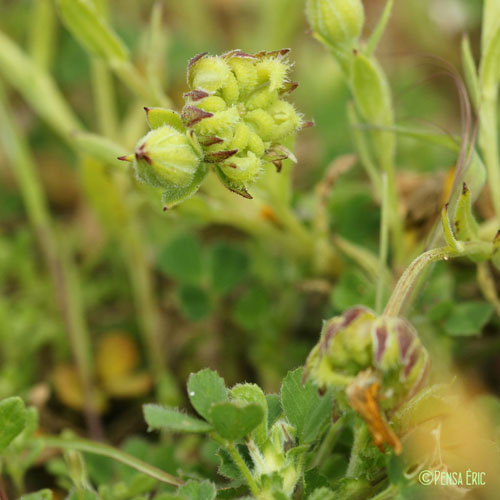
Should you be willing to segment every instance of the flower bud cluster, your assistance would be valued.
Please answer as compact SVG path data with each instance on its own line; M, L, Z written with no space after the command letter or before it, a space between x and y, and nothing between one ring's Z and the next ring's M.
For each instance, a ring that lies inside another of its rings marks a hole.
M310 378L322 389L333 388L337 394L339 403L347 404L345 393L346 388L353 383L358 375L369 370L380 382L379 404L382 409L387 410L395 409L412 396L420 387L424 380L428 367L428 354L413 327L405 319L393 317L378 316L368 308L358 306L348 310L342 315L329 320L324 323L319 342L311 352L306 362L305 375Z
M290 64L287 58L289 48L278 51L249 54L237 50L218 56L210 56L205 53L198 55L189 62L187 76L189 91L184 94L185 104L180 115L172 111L160 108L146 108L148 122L152 130L136 144L135 155L122 158L133 162L137 178L146 183L164 190L163 200L168 205L172 206L192 195L200 186L211 165L224 185L229 189L247 198L252 198L246 189L257 180L266 163L273 163L279 172L284 159L296 161L294 156L283 144L301 128L308 125L285 96L296 88L297 84L289 80Z
M259 177L265 162L274 162L279 171L282 160L292 156L281 143L304 125L301 115L283 97L298 86L288 79L291 65L287 59L288 49L275 52L261 52L253 55L237 50L218 56L199 55L190 61L188 69L188 84L191 90L185 94L186 102L181 115L186 127L194 132L206 154L206 161L215 163L219 178L228 188L248 197L247 188Z

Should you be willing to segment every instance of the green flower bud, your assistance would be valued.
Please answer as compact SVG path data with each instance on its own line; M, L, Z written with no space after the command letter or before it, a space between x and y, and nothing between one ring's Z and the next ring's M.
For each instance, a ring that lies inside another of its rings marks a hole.
M329 44L342 49L347 49L356 43L362 31L364 23L364 9L361 0L307 0L306 5L306 16L311 27L315 34Z
M193 143L187 136L167 124L151 131L136 144L134 167L138 179L153 186L161 188L169 188L173 185L181 187L186 187L191 183L202 159L201 151L195 149Z
M367 370L372 371L380 380L380 404L383 409L394 409L416 392L423 382L428 366L428 355L413 327L405 319L382 316L378 318L372 310L359 306L346 311L342 316L332 318L324 323L319 344L313 349L306 362L305 373L322 389L329 387L335 388L341 402L346 403L344 394L347 386L352 383L359 374Z

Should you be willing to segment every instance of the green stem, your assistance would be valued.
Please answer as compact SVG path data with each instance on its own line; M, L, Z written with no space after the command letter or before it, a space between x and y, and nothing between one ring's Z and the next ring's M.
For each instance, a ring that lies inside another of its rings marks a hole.
M366 425L360 418L356 417L354 431L354 441L352 446L350 459L346 474L347 477L354 478L358 477L360 473L363 460L361 453L366 447L370 438L370 434Z
M345 419L345 413L332 425L330 427L326 435L321 444L317 454L311 464L311 468L318 467L326 460L339 436L340 432L343 427Z
M361 128L361 124L353 103L354 102L348 102L347 107L347 114L351 129L354 144L362 165L366 172L370 180L377 199L381 201L382 197L381 177L373 159L365 136Z
M159 381L166 368L163 353L165 351L160 332L160 316L153 288L153 278L145 249L140 237L140 231L132 221L128 229L122 238L127 266L130 277L141 328L144 337L144 341L150 364L154 372L156 381Z
M247 465L235 446L234 442L229 442L224 440L216 435L212 435L212 438L222 446L223 446L230 455L232 459L242 474L246 481L252 494L255 498L259 498L260 490Z
M112 76L106 64L102 61L93 58L91 62L92 68L92 84L94 96L95 106L99 127L100 133L109 138L116 138L117 128L117 115Z
M57 32L57 24L52 0L34 0L32 3L32 9L30 18L29 41L29 45L30 53L35 64L43 70L47 70L50 66L53 58L55 42L55 36Z
M384 315L389 316L399 316L407 302L410 295L422 272L428 264L442 260L476 254L487 253L492 251L492 244L487 242L462 242L462 249L454 249L448 246L430 250L422 254L415 259L404 272L397 283L384 311Z
M483 92L484 97L481 105L480 120L480 142L488 174L488 184L497 220L500 220L500 167L499 156L498 133L498 102L497 89L496 88Z
M383 490L379 493L370 499L371 500L391 500L397 497L397 494L399 489L398 485L390 484L387 488Z
M367 56L371 56L374 52L385 30L391 14L394 2L394 0L387 0L384 10L378 22L376 27L370 36L366 44L365 53Z
M376 293L376 311L380 313L383 304L386 281L385 280L387 259L388 257L389 233L389 225L388 221L389 217L389 198L387 176L384 174L382 178L382 185L383 189L382 198L382 205L380 231L380 242L378 274Z
M404 239L404 227L402 219L399 212L399 206L396 182L396 174L392 155L389 159L388 155L384 155L384 158L381 163L382 169L385 173L387 177L387 213L388 225L390 229L393 248L394 250L394 258L396 263L401 263L404 258L404 250L405 246Z
M47 437L43 438L37 438L32 440L33 444L40 444L45 447L63 449L67 449L79 451L107 457L129 466L157 480L170 485L179 486L183 485L184 481L145 462L116 448L104 444L82 439L68 439L56 437Z

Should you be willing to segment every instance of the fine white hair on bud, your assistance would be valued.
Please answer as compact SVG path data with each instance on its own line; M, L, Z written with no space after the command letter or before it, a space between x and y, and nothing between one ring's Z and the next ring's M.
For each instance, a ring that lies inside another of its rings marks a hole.
M353 45L357 43L362 31L364 23L364 9L361 0L307 0L306 5L306 16L313 32L320 38L327 43L341 50L349 50Z
M273 165L279 173L281 162L289 158L296 162L294 155L284 146L297 131L306 125L301 114L285 99L298 85L289 79L291 64L288 58L289 49L249 54L237 49L218 56L202 53L190 60L187 71L187 81L189 89L184 95L185 104L180 114L173 111L160 108L146 108L148 123L152 130L137 143L134 159L134 169L139 180L164 190L164 202L172 206L194 193L200 185L209 169L213 169L222 183L230 190L251 199L248 189L256 182L266 165Z

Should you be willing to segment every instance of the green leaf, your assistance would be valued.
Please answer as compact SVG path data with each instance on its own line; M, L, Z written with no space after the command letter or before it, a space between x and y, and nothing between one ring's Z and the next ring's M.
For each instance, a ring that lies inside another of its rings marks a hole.
M51 490L47 489L44 489L37 492L26 495L21 496L19 500L52 500L53 496Z
M184 485L177 490L177 493L183 497L189 500L211 500L215 499L216 495L216 490L215 485L211 482L207 480L201 482L197 481L189 481Z
M198 321L203 319L209 315L212 309L212 303L208 294L201 288L189 285L184 285L179 288L177 292L180 304L180 308L185 317L193 321Z
M217 403L212 406L209 411L210 417L215 429L220 436L224 438L232 441L243 438L248 435L261 423L264 418L264 412L261 405L257 404L243 404L236 401Z
M241 472L229 454L225 449L221 447L216 454L219 458L218 473L224 477L228 479L236 481L240 481L243 477Z
M368 279L365 273L355 269L351 269L343 273L340 277L332 291L331 296L331 302L335 309L339 311L343 311L358 304L364 304L370 307L374 306L375 298L375 286L372 280Z
M155 107L150 107L145 109L147 117L147 121L151 129L155 129L165 125L168 125L176 129L180 132L185 132L185 127L183 123L179 114L175 111L163 108Z
M26 424L26 409L24 403L20 397L12 397L0 401L0 453L22 432Z
M281 399L284 412L288 420L296 429L299 440L303 443L309 443L314 441L318 436L321 431L323 426L331 416L333 401L331 393L328 392L322 396L319 395L317 387L309 380L302 384L302 380L303 368L302 367L288 373L283 382L281 389Z
M405 465L404 461L401 457L394 454L395 453L391 453L386 456L386 467L388 476L391 483L396 484L400 483L404 479L404 475Z
M175 432L206 433L212 429L211 425L199 419L191 417L173 408L164 407L154 404L149 404L143 406L144 417L150 429L165 430Z
M482 329L489 320L494 310L493 306L487 303L479 301L461 302L455 306L446 321L444 326L447 333L452 336L466 336L479 335Z
M462 60L462 64L469 93L470 96L475 109L478 110L480 102L480 92L477 69L474 60L468 36L464 36L462 40L461 48Z
M269 429L271 428L273 424L277 421L280 416L282 415L283 411L281 404L281 399L279 395L275 394L267 394L266 398L268 410L268 420L267 424Z
M202 273L202 254L200 244L197 238L191 234L184 234L170 241L163 249L158 257L158 264L161 271L170 277L182 283L198 284Z
M210 421L209 411L211 406L216 403L229 401L228 392L223 379L214 371L207 368L189 376L187 386L188 394L191 404L200 415L208 421Z
M250 330L258 328L270 313L269 302L269 297L265 289L256 286L247 290L240 296L235 305L233 311L233 317L237 324L243 328Z
M258 385L246 383L247 384L238 384L231 389L230 393L233 400L246 403L254 403L261 406L263 413L263 420L259 425L252 433L252 436L258 447L262 447L267 437L267 428L268 410L266 398L262 390Z
M223 294L230 292L246 275L248 271L248 258L246 254L236 246L222 242L215 245L212 249L210 261L210 268L212 288L218 293Z
M89 52L111 62L118 61L124 61L128 59L128 51L124 44L108 24L104 17L99 13L92 1L86 0L57 0L58 9L62 20L65 26L82 45Z
M307 498L316 490L320 488L329 486L329 482L328 478L319 472L318 468L314 468L305 472L303 479L304 487L304 497Z

